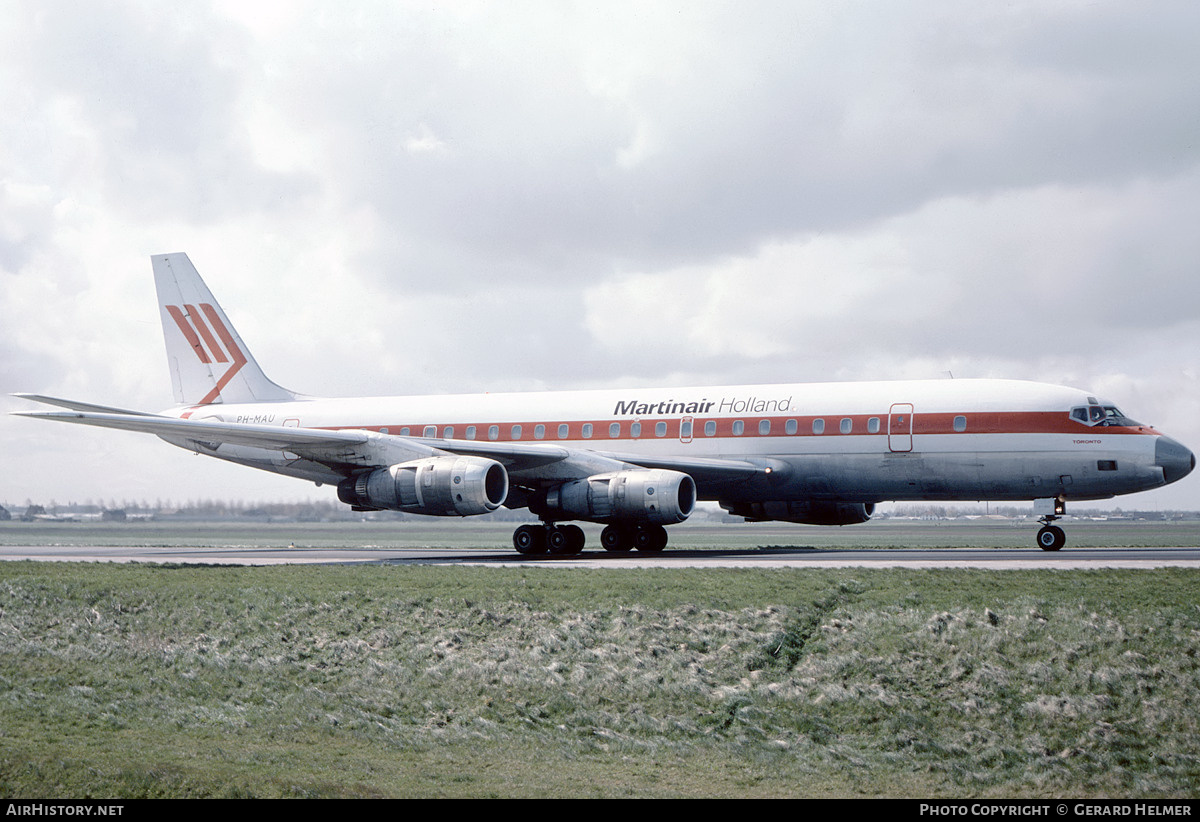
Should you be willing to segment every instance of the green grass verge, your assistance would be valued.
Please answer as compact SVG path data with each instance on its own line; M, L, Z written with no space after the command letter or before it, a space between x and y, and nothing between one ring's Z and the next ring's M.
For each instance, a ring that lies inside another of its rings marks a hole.
M222 568L0 562L0 794L10 797L273 796L982 796L1084 796L1193 797L1200 793L1200 612L1196 571L624 570L469 568L407 566Z

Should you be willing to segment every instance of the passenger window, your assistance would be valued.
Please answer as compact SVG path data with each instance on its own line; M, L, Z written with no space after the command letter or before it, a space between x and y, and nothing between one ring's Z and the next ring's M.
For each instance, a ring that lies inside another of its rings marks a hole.
M610 438L618 438L620 435L620 431L621 427L620 423L615 422L610 425L609 430L609 434Z
M476 426L472 425L467 427L465 433L466 439L470 440L474 440L476 437Z
M667 425L665 421L661 421L655 424L655 435L658 437L665 437L667 430Z
M582 428L582 434L583 438L588 439L592 438L593 430L593 425L590 423L585 423Z
M798 430L798 424L796 419L788 419L785 424L785 431L787 435L795 435Z
M558 428L558 439L567 439L569 431L569 426L566 424L560 424Z
M843 418L840 423L840 432L843 434L851 434L853 427L853 423L851 418Z
M637 422L631 424L630 430L632 438L639 438L641 433L641 423L635 423Z
M758 432L760 436L765 436L770 433L771 423L769 419L765 419L760 421L758 428Z
M966 417L962 415L954 416L953 425L954 431L960 433L965 431L967 427L967 421Z
M491 425L488 430L488 438L491 440L497 440L499 433L499 425Z
M400 435L405 437L410 436L410 427L402 427L400 431Z
M867 429L869 434L877 434L880 429L880 419L877 417L871 417L868 421Z
M680 428L680 439L688 439L692 438L693 422L689 419L682 422Z
M733 422L732 431L735 436L741 436L744 432L744 422L741 420L737 420Z
M522 425L513 425L511 429L511 440L517 440L521 439L522 433Z
M425 426L424 430L423 435L428 438L432 438L436 437L436 426L429 425L431 426Z
M534 429L534 435L535 439L540 440L544 438L545 432L545 424L537 424Z
M716 421L710 420L705 422L704 430L705 436L711 437L716 435Z
M443 438L448 439L453 438L455 430L453 426L445 426L443 434Z
M825 421L819 418L814 420L812 426L813 434L818 435L823 435L825 428Z

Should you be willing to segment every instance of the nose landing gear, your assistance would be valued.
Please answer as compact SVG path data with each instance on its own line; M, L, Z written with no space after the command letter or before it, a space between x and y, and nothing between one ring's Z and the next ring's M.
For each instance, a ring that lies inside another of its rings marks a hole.
M1042 515L1039 519L1043 526L1038 532L1036 540L1039 548L1045 551L1058 551L1065 545L1066 539L1064 530L1052 523L1065 514L1065 498L1061 497L1034 500L1034 512Z
M1048 523L1054 517L1046 517L1041 520L1044 524L1037 534L1037 542L1039 547L1045 551L1059 551L1065 544L1066 540L1065 533L1062 528Z

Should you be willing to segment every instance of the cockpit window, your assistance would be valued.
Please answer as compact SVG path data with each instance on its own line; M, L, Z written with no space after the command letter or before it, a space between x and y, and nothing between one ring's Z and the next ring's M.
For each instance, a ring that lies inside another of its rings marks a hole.
M1070 415L1073 420L1089 426L1139 426L1140 424L1124 415L1120 410L1113 406L1099 405L1072 408Z

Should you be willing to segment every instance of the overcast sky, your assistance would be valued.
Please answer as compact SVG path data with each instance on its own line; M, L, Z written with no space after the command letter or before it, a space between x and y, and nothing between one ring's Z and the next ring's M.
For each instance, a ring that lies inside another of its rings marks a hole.
M602 2L69 2L5 0L0 37L0 412L34 409L8 393L35 392L154 411L172 403L148 255L186 250L273 380L308 395L353 395L903 378L1005 377L1074 385L1095 392L1198 449L1200 436L1200 2L1172 2ZM333 491L191 455L148 436L46 423L0 416L0 502L332 498ZM1171 488L1116 501L1126 507L1200 507L1200 481L1194 476Z

